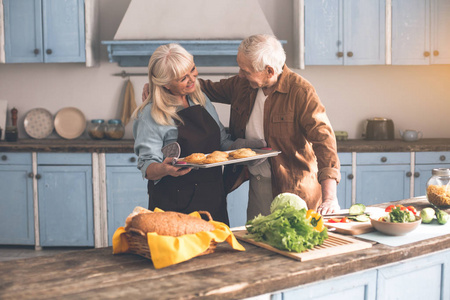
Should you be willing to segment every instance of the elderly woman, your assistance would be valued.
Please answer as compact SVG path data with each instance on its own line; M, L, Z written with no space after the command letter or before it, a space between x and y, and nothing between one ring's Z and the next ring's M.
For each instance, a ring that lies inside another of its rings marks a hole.
M194 153L210 153L216 150L228 150L233 142L229 139L212 103L201 90L197 80L198 72L194 63L193 56L178 44L169 44L158 47L151 57L148 65L149 87L149 94L145 101L139 106L134 115L133 133L135 140L134 149L139 158L138 167L142 172L144 178L148 179L149 209L157 208L185 213L201 210L209 211L213 219L229 224L228 218L225 192L224 192L221 167L217 167L195 170L172 165L172 157L164 157L161 148L173 142L178 142L181 149L181 158Z

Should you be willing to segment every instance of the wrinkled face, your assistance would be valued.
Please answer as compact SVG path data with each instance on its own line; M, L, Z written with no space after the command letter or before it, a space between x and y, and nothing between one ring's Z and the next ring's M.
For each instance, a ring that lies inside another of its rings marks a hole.
M196 79L198 75L198 72L195 65L193 65L192 69L181 77L173 80L168 84L170 85L165 86L170 92L171 94L179 96L185 96L185 95L193 93L195 91Z
M237 58L237 62L239 66L239 76L242 78L246 78L249 82L251 87L255 89L257 88L261 88L269 86L269 79L268 75L267 70L265 70L258 72L254 71L252 66L250 60L242 54L238 52Z

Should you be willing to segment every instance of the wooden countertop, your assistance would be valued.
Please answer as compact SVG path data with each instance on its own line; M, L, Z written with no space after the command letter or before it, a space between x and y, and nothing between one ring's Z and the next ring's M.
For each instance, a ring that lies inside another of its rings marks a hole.
M110 140L77 139L73 140L55 139L45 139L41 140L29 139L20 139L16 142L12 142L0 141L0 152L84 152L119 153L133 153L134 139L127 139L114 141ZM343 141L337 141L338 152L410 152L433 151L450 151L450 138L441 139L436 138L434 139L424 139L414 142L404 142L403 140L371 141L359 139Z
M245 252L234 251L225 243L220 243L214 253L192 259L186 262L155 271L152 262L139 256L128 254L112 255L111 247L76 251L50 256L2 262L0 264L0 299L46 299L50 298L91 299L117 298L136 299L150 298L155 299L239 299L277 291L331 278L384 265L450 248L450 234L397 247L392 247L375 243L372 248L304 262L299 262L244 242ZM396 202L406 205L413 205L420 210L428 204L424 198L415 198ZM386 207L390 203L376 206Z

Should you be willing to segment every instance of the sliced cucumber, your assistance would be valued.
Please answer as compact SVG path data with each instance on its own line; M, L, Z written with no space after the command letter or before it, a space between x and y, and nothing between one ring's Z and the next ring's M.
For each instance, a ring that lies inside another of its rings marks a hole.
M359 222L365 222L370 220L370 217L366 214L361 214L363 215L359 215L355 217L355 220Z
M363 204L358 203L353 205L349 208L349 214L352 215L359 215L364 214L366 208L367 207Z

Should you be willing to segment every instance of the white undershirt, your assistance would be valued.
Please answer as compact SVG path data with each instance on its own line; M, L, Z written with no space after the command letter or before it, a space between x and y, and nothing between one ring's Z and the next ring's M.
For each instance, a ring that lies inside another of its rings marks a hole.
M264 134L264 105L267 97L264 93L261 88L259 88L257 94L253 109L250 116L247 124L245 133L246 139L265 139ZM249 170L252 175L261 175L265 177L271 177L271 172L270 165L268 160L267 160L259 165L253 167L249 166Z

